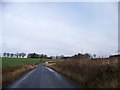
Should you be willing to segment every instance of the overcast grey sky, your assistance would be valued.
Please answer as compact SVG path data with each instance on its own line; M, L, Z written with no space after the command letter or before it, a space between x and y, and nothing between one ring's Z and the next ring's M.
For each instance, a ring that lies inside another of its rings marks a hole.
M78 2L74 3L62 2L53 3L31 2L20 2L17 3L13 2L6 2L2 3L2 30L3 42L1 43L3 46L2 51L5 52L23 52L30 53L28 52L44 53L48 55L73 55L80 52L85 53L87 52L92 54L94 53L98 55L108 55L113 54L117 52L118 46L118 8L117 3L113 2L102 3L94 2Z

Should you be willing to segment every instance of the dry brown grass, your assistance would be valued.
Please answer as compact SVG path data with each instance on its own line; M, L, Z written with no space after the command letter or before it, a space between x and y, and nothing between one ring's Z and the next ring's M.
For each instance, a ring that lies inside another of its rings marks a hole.
M51 66L56 64L56 62L54 61L47 61L43 64L46 66Z
M73 80L77 83L83 86L83 87L92 88L117 88L118 86L118 59L116 58L104 58L106 59L101 58L103 59L91 60L79 60L81 59L75 60L77 59L73 60L74 59L70 60L64 60L60 62L55 62L57 63L51 66L50 67L64 75Z
M34 68L38 66L34 64L30 64L30 65L21 66L21 67L7 68L3 68L2 72L3 70L2 77L2 81L3 87L5 87L12 82L17 79L22 75L28 71L32 70Z

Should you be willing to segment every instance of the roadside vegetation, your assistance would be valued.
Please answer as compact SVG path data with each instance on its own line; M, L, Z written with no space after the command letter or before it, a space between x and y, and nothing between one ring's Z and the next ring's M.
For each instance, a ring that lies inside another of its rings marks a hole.
M41 59L29 58L4 58L0 59L2 60L2 83L3 85L1 86L5 87L15 80L19 78L20 76L33 69L36 67L37 67L38 64L46 61L48 61L51 59L45 59L39 58Z
M114 58L99 58L95 59L75 58L70 58L57 62L56 63L56 64L49 65L47 66L53 69L67 77L79 84L81 86L87 88L117 88L119 87L118 82L118 72L119 74L118 67L118 58L116 57L112 57Z

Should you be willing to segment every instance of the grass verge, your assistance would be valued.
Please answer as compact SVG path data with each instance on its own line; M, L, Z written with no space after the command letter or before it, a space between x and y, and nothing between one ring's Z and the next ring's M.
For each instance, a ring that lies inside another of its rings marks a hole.
M2 86L3 88L6 87L11 83L16 80L22 75L31 70L37 67L38 64L46 61L48 61L51 59L39 59L25 58L2 58Z
M59 72L65 76L78 83L78 84L84 86L82 87L91 88L116 88L120 87L118 85L118 72L119 74L118 67L118 60L114 58L110 59L108 58L109 59L105 59L91 60L64 60L60 62L56 62L56 64L50 66L48 66L52 68L58 72Z
M2 81L3 87L6 87L11 83L19 78L20 76L33 69L38 66L34 64L30 64L28 65L27 65L19 67L5 68L3 70L2 77Z

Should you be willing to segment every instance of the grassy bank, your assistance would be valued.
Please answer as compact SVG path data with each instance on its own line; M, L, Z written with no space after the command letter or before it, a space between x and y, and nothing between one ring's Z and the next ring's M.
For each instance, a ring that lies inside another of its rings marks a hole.
M84 86L82 87L91 88L117 88L118 86L118 60L115 58L111 58L113 59L106 58L108 59L89 60L79 60L81 59L75 60L77 59L73 60L64 60L60 62L55 62L57 63L51 66L50 67L64 75L71 79L80 85Z
M38 64L46 61L49 61L51 59L38 59L24 58L2 58L2 81L3 87L5 87L11 83L15 80L19 78L20 76L29 71L35 68L35 66L36 68Z

